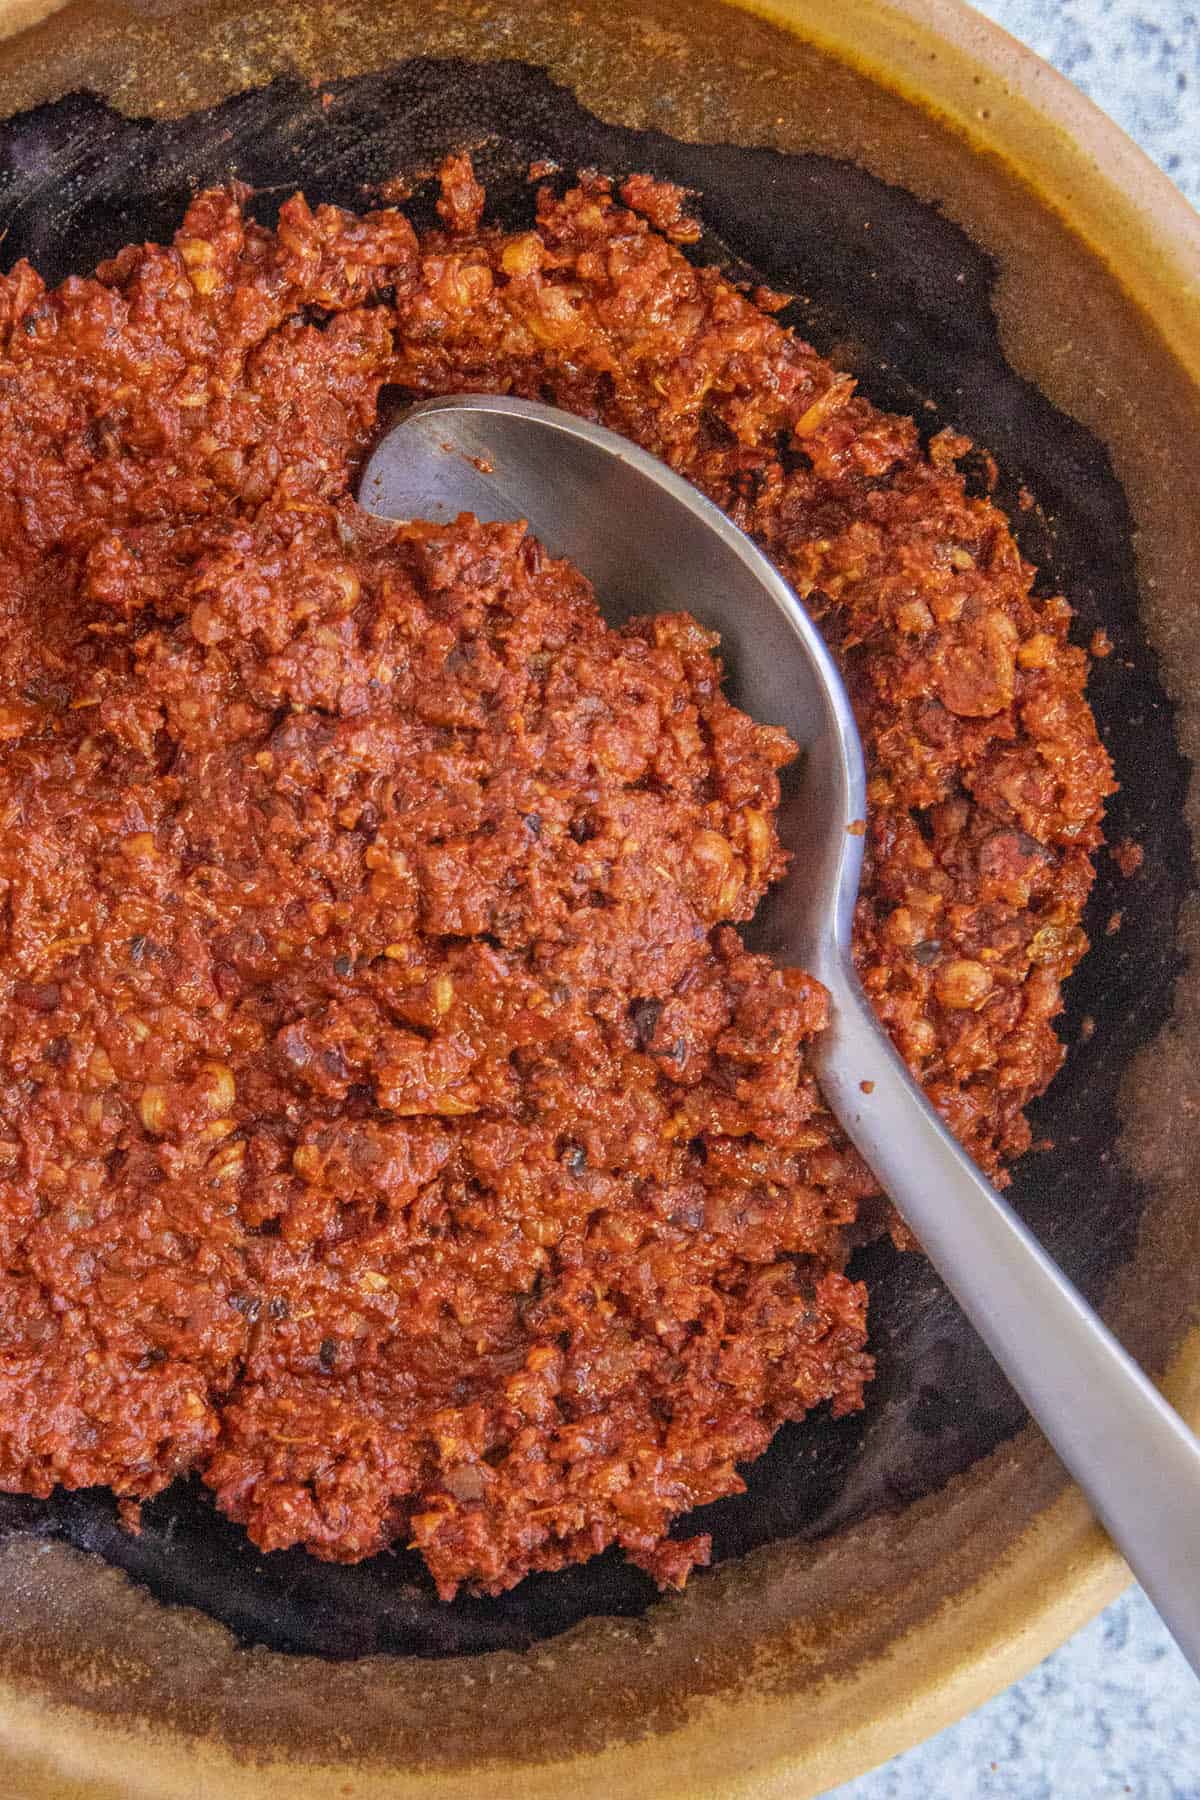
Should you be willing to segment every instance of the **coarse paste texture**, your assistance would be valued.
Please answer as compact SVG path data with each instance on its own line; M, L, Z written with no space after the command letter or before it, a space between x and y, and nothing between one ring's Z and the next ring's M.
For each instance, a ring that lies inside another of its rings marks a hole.
M135 247L52 293L22 264L0 286L0 807L4 1076L0 1133L0 1487L27 1492L105 1483L133 1503L195 1468L256 1542L353 1562L399 1540L419 1547L444 1597L464 1583L489 1593L616 1543L664 1584L681 1584L708 1541L667 1536L674 1517L742 1486L736 1467L819 1401L852 1410L869 1375L863 1287L843 1274L850 1247L878 1221L874 1182L822 1106L802 1050L827 1016L819 984L745 950L735 932L785 865L773 824L789 740L723 699L714 637L678 614L606 628L587 583L515 525L381 526L348 497L384 383L418 394L488 387L543 398L609 424L670 461L758 539L821 621L850 681L871 769L866 879L855 928L861 976L896 1042L970 1152L994 1175L1030 1141L1022 1110L1057 1069L1059 984L1087 947L1079 922L1112 775L1083 693L1087 666L1063 599L1037 597L1004 517L957 472L967 441L882 414L772 316L782 298L692 266L680 248L698 237L679 191L641 177L542 189L535 231L489 231L469 161L443 168L439 230L418 237L400 210L358 216L289 200L274 233L246 220L239 191L202 193L170 248Z

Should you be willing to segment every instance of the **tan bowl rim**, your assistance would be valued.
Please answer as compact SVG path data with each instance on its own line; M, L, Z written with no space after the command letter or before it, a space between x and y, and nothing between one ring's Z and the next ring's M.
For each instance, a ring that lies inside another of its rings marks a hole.
M952 126L981 154L998 157L1075 230L1143 312L1200 398L1200 218L1171 182L1111 119L1027 47L956 0L725 0L818 46ZM688 1720L669 1738L672 1774L648 1768L635 1743L598 1751L577 1792L662 1800L721 1796L723 1800L804 1800L859 1774L941 1729L1023 1675L1119 1593L1130 1574L1072 1488L1041 1515L1004 1560L982 1582L909 1632L902 1645L856 1671L843 1708L828 1707L822 1740L807 1739L793 1699L763 1694L739 1705L737 1744L719 1710ZM176 1736L155 1745L154 1788L142 1786L140 1739L62 1709L53 1723L45 1704L7 1692L0 1695L0 1756L47 1742L47 1727L76 1737L64 1750L65 1785L36 1783L37 1794L190 1796L203 1789L235 1800L344 1792L331 1766L302 1777L295 1766L238 1764ZM1200 1427L1200 1333L1192 1329L1163 1379L1163 1387L1193 1425ZM0 0L0 38L12 35L58 10L63 0ZM406 1777L355 1773L355 1800L418 1793ZM572 1774L562 1764L528 1768L526 1800L562 1794ZM421 1793L444 1791L436 1777ZM756 1746L747 1766L746 1738Z
M1004 161L1098 253L1133 299L1148 312L1179 361L1200 381L1200 346L1196 331L1200 289L1200 214L1170 178L1108 114L1034 50L963 0L846 0L833 27L829 9L806 0L724 0L812 42L923 108L939 112L979 149ZM972 76L978 71L989 76L986 111Z

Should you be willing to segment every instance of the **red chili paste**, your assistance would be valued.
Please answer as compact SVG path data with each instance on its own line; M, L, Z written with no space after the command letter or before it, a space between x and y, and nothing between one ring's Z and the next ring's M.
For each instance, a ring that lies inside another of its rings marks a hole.
M548 399L622 430L699 484L763 545L822 622L850 680L872 768L866 875L856 928L862 979L901 1050L970 1152L994 1175L1030 1142L1023 1110L1057 1069L1059 984L1087 947L1079 922L1110 781L1064 599L1037 597L1004 517L956 472L966 440L944 434L924 450L911 420L882 415L755 298L680 253L697 234L678 191L642 177L541 193L536 230L507 235L482 225L484 196L465 157L443 170L442 231L418 237L399 210L360 216L289 200L274 233L247 221L238 191L201 194L171 248L138 245L50 294L25 264L0 281L0 1487L34 1494L98 1483L136 1501L194 1468L256 1542L353 1562L395 1542L419 1547L445 1597L463 1583L489 1593L617 1543L662 1584L681 1584L708 1541L667 1537L673 1518L742 1486L737 1468L815 1404L857 1408L867 1376L864 1290L842 1272L876 1186L819 1101L803 1050L826 1016L820 986L743 949L735 932L784 865L773 825L787 737L724 700L714 639L685 615L606 627L586 581L514 525L391 528L363 518L349 497L385 382L422 394L488 387Z

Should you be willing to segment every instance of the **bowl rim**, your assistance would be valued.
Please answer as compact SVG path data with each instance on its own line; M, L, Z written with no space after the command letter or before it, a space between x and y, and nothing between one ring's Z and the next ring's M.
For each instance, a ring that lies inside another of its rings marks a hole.
M982 153L1000 158L1087 243L1146 316L1200 399L1200 214L1120 127L1030 48L958 0L723 0L816 46L928 113L936 112ZM756 1733L756 1754L750 1768L730 1738L728 1709L706 1709L671 1734L668 1785L632 1743L598 1751L578 1792L689 1800L716 1795L757 1800L809 1800L933 1735L1019 1678L1110 1602L1130 1580L1128 1571L1073 1487L1040 1515L1001 1563L955 1601L908 1631L902 1644L857 1670L842 1701L824 1710L822 1738L806 1740L793 1698L762 1694L738 1701L739 1731ZM182 1738L156 1745L151 1787L141 1786L137 1735L85 1723L63 1708L62 1727L81 1734L66 1788L37 1781L30 1794L192 1795L208 1763L215 1791L231 1797L335 1792L336 1769L313 1770L314 1785L298 1781L294 1765L260 1765L253 1774L206 1749L199 1758ZM1163 1389L1192 1424L1200 1428L1200 1326L1192 1328L1162 1379ZM6 1692L0 1696L0 1740L16 1753L47 1738L46 1706ZM61 9L64 0L0 0L0 38L11 37ZM406 1779L354 1771L357 1800L417 1794ZM563 1764L528 1769L528 1799L562 1793Z

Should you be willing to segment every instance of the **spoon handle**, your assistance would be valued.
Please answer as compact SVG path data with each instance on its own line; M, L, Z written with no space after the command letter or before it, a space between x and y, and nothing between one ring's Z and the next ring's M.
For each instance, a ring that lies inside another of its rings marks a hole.
M831 990L833 1022L818 1045L817 1072L827 1103L890 1196L1165 1620L1194 1671L1200 1674L1200 1443L946 1129L881 1029L852 970L841 964L823 975Z

